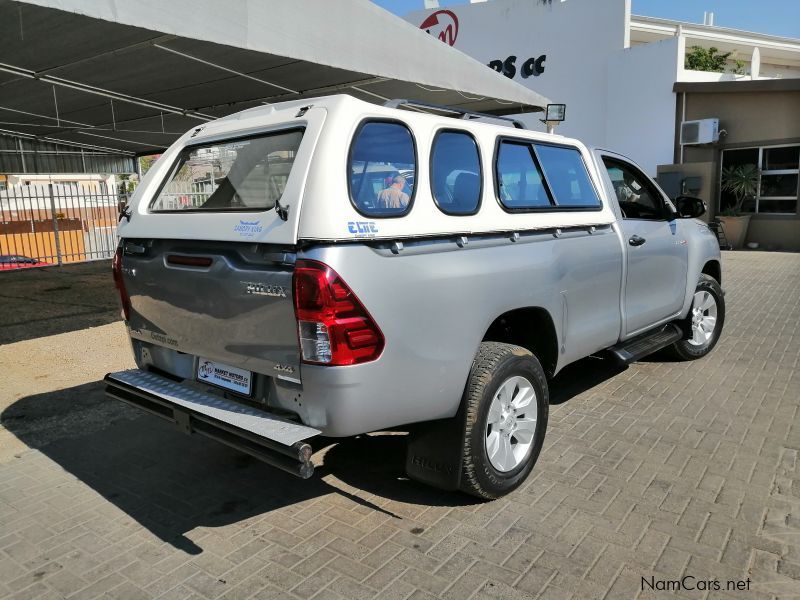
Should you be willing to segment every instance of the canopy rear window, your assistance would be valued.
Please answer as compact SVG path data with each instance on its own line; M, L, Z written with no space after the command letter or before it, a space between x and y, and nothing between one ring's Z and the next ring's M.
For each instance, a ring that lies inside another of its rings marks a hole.
M151 206L152 212L197 211L260 211L274 208L285 188L303 133L299 128L258 136L191 146L184 148L165 182Z

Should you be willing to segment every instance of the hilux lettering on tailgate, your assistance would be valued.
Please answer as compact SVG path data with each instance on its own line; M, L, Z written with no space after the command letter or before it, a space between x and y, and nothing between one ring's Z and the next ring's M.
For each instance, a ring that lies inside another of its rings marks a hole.
M249 282L243 282L246 294L286 298L287 296L286 290L283 286L268 284L264 284Z

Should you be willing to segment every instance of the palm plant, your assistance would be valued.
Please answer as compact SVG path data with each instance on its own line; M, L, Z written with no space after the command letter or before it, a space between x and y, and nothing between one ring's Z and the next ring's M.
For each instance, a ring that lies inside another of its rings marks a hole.
M758 190L759 176L759 169L754 164L746 164L744 165L735 165L723 168L721 175L721 189L731 193L735 198L735 203L731 206L726 207L722 212L723 215L732 216L740 216L743 204L747 199L755 196Z

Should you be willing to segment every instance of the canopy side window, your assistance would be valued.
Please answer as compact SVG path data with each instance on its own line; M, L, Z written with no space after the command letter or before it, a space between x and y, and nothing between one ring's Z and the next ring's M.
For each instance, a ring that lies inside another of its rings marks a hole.
M578 149L571 147L535 144L536 152L542 166L547 181L553 194L556 204L560 207L564 207L588 209L598 209L601 205L599 197L595 188L591 181L584 162Z
M495 165L495 181L497 195L503 207L510 211L526 211L553 207L554 203L551 195L545 184L541 169L534 152L533 145L529 143L510 140L501 140L498 147Z
M436 136L433 142L431 156L431 184L434 200L440 210L449 215L462 216L475 214L479 209L482 192L482 174L479 149L473 137L467 132L455 130L441 130Z
M351 202L361 215L373 218L398 217L405 215L411 210L414 197L417 159L415 141L409 128L403 122L383 120L367 120L360 125L352 141L348 162L348 181Z

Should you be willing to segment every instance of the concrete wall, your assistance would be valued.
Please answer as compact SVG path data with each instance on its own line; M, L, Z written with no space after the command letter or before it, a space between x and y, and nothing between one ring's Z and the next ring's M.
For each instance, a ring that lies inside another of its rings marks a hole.
M800 143L800 92L697 93L688 92L686 96L686 119L691 120L716 117L720 119L720 128L727 132L718 144L706 146L688 146L684 148L683 163L710 163L714 164L714 186L709 207L714 214L718 210L720 161L721 150L743 147ZM749 225L747 241L758 242L762 248L784 250L800 251L800 215L762 215L753 215Z
M609 57L606 69L607 89L605 142L608 148L629 156L641 165L647 173L654 176L658 164L670 160L673 153L675 130L673 118L675 114L675 95L672 90L681 66L677 58L681 55L682 41L679 37L667 40L633 47L615 52Z
M750 92L746 93L686 93L686 120L716 117L720 119L720 128L726 130L727 134L721 140L721 149L739 144L765 143L776 140L800 139L800 92Z

